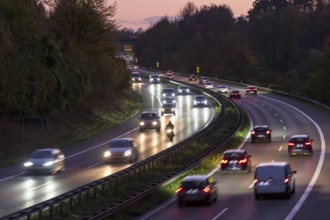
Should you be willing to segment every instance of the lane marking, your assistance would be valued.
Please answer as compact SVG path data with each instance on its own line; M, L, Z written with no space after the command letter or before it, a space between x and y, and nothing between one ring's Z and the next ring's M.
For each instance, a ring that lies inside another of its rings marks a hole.
M291 220L296 214L302 206L305 201L312 190L319 176L324 162L325 156L326 145L324 135L321 128L320 127L315 121L306 114L297 108L291 105L281 101L268 97L262 95L262 97L278 102L284 105L288 106L302 114L305 117L317 128L320 137L321 143L321 151L319 160L315 171L313 176L303 194L293 208L285 218L285 220Z
M227 208L224 209L217 215L213 218L212 219L212 220L216 220L217 219L222 215L229 209Z
M286 135L283 135L283 140L287 139L286 138Z
M153 210L147 214L143 216L140 218L138 219L140 220L144 220L150 218L150 217L166 207L167 206L176 201L176 199L174 196L173 198L164 203L157 208Z
M26 191L29 191L27 192L32 191L41 187L51 184L51 182L47 182L45 183L40 185L29 189Z
M286 128L287 127L283 126L283 130L286 130Z
M283 147L281 145L279 148L279 151L281 151Z
M284 120L280 119L280 122L283 123L283 121Z
M278 117L279 116L278 113L275 113L275 116Z

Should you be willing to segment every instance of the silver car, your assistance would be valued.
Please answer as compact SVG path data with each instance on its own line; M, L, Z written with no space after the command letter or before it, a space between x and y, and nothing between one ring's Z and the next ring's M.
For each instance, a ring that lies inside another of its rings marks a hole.
M132 138L117 138L110 141L108 146L103 155L105 163L106 162L112 162L116 161L123 162L132 162L137 161L138 157L138 154L137 145Z
M27 173L45 173L54 174L58 172L63 171L65 168L65 157L61 150L57 148L46 148L44 149L39 149L34 151L29 158L24 164L25 169Z

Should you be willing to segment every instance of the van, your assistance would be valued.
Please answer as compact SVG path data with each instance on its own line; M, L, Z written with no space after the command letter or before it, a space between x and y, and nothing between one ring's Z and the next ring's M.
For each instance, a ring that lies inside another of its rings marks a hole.
M254 177L254 187L255 199L258 200L261 196L272 195L282 195L286 197L286 198L290 198L295 192L295 179L293 175L297 172L291 169L290 163L286 162L270 162L266 163L261 163L256 166Z

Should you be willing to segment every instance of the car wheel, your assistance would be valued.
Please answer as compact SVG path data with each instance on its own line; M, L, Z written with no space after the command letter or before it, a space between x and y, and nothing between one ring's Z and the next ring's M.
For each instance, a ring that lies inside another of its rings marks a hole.
M177 201L177 205L180 207L183 206L183 202L182 201L178 199Z
M160 128L156 128L158 129L155 131L160 132Z
M144 131L141 127L140 130L140 132L143 132Z
M291 194L295 194L295 186L293 186L293 190L292 190Z
M251 143L255 143L255 139L253 137L251 140Z
M256 193L255 194L255 200L259 200L260 199L260 195Z

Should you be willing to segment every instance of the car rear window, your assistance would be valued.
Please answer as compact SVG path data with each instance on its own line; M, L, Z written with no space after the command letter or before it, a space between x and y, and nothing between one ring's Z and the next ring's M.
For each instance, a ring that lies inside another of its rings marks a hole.
M284 179L285 175L284 168L280 166L267 166L263 167L257 167L256 172L256 178L261 180L276 179Z
M307 138L293 138L292 141L295 142L306 142L307 140Z
M181 184L183 188L187 189L194 188L200 188L204 187L204 182L202 181L183 181L185 182L181 182L183 183Z
M263 127L258 127L253 129L256 131L263 131L267 130L267 128Z
M245 156L241 153L225 153L223 157L225 158L223 159L239 159Z

